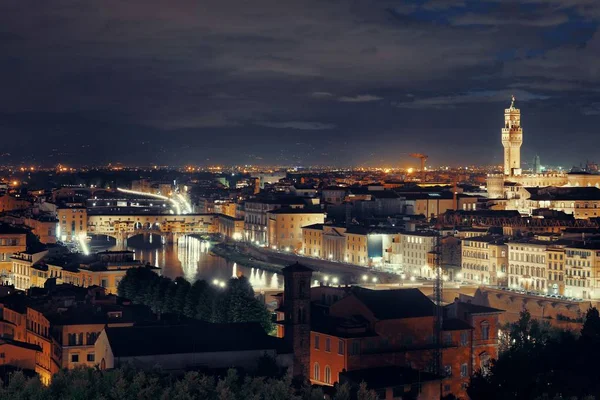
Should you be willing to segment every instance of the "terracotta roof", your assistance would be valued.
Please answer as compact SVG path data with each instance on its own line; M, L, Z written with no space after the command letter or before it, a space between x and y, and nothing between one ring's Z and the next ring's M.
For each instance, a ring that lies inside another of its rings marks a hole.
M216 324L208 323L199 323L190 325L144 326L122 327L109 327L105 329L114 357L134 357L148 355L156 355L235 351L260 350L276 349L281 340L266 334L259 323Z
M412 288L406 289L384 290L374 290L358 287L353 287L353 293L379 320L422 317L435 315L435 304L424 294L418 289Z

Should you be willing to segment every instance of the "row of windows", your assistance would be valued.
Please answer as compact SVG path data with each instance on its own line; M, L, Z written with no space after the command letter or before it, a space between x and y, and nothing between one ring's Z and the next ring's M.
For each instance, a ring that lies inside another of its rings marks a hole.
M98 336L98 332L91 332L85 333L85 344L84 341L84 333L80 332L81 333L70 333L67 335L68 345L71 346L94 345L96 340Z
M510 265L510 272L511 274L531 276L540 277L544 278L545 276L545 268L539 267L520 266L516 266Z
M545 281L541 280L520 279L517 277L512 277L511 275L510 280L510 285L519 285L524 288L531 289L543 290L545 287Z
M320 366L318 362L315 362L313 369L313 379L317 381L321 381L320 370ZM327 365L326 367L325 365L324 373L323 382L327 384L331 384L331 368Z
M463 251L463 257L477 258L482 259L489 259L489 257L488 253L479 252Z
M587 260L589 261L575 260L567 259L566 261L566 265L570 266L583 267L591 267L591 261Z
M462 267L465 269L468 269L480 271L488 271L488 267L486 266L479 265L467 263L464 263Z
M460 377L467 377L468 375L468 366L465 362L464 364L461 364L460 371ZM444 375L447 377L452 377L452 366L450 365L445 365L444 368Z
M566 273L569 276L588 277L592 276L591 275L590 271L574 270L567 270Z
M563 276L562 274L558 274L554 273L555 274L549 274L549 278L550 280L559 281L563 281Z
M563 269L563 264L561 263L549 263L549 268L551 269L558 270L562 271Z
M489 244L484 242L468 241L464 241L464 246L468 247L487 248L489 247Z
M537 255L527 253L523 254L524 253L518 253L510 252L510 260L513 261L519 261L535 263L545 263L545 256L543 255Z
M86 357L86 361L89 362L95 362L95 354L93 353L87 353ZM71 354L71 362L74 363L78 363L80 362L79 358L79 354L75 353L76 354Z
M339 355L344 355L344 343L342 340L338 340L338 350L337 350ZM325 339L325 346L324 351L329 352L331 352L331 340L328 336ZM314 339L314 347L316 350L320 350L320 337L319 335L315 335Z
M571 286L586 287L590 287L590 282L586 280L574 279L566 279L566 284Z
M0 246L15 246L19 245L19 239L17 238L8 238L6 239L0 239Z

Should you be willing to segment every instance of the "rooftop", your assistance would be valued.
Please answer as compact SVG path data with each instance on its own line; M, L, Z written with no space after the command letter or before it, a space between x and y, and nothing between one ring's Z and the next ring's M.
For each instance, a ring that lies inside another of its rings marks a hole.
M0 234L7 234L5 235L12 234L10 235L19 234L26 234L29 232L26 228L18 227L13 225L0 223Z
M461 305L461 307L467 312L471 314L479 314L498 313L502 313L505 311L503 310L491 307L481 305L477 305L472 303L463 302L459 304Z
M353 287L353 293L379 320L410 318L433 316L435 315L435 304L424 294L420 290L415 288L387 290L373 290L360 287Z
M593 187L549 187L547 188L541 189L531 195L530 200L600 200L600 189Z
M303 226L302 229L308 229L319 230L323 230L323 226L326 224L322 224L323 223L319 224L314 224Z
M260 324L255 323L220 324L204 323L185 325L115 327L109 327L105 329L114 357L132 357L148 355L217 352L232 351L263 350L274 349L279 345L280 340L266 334Z
M466 322L457 318L447 318L449 319L443 318L442 330L445 331L466 330L470 330L474 328Z
M269 211L270 214L325 214L325 213L322 209L314 208L292 208L284 207L286 208L282 208L274 210Z
M504 244L508 239L509 238L499 235L485 235L481 236L477 236L463 239L464 242L480 242L494 244L499 244L497 245Z
M1 338L0 339L0 346L4 345L5 344L11 345L19 347L26 349L33 350L41 352L43 350L40 346L30 343L19 341L4 337L3 337Z

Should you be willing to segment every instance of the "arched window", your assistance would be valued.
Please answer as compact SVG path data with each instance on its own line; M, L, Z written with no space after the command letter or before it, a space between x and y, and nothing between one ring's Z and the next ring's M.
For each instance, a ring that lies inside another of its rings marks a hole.
M320 379L320 368L319 363L315 362L314 364L313 373L313 379L317 381Z
M482 340L488 340L489 338L489 334L490 330L489 323L486 321L484 321L480 324L481 328L481 336Z
M329 366L327 366L325 367L324 376L324 382L328 384L331 384L331 370Z

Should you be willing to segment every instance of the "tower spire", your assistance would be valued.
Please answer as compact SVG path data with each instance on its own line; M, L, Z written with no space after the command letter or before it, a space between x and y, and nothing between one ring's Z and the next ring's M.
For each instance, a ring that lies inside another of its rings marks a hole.
M510 108L505 109L505 117L504 126L502 129L502 142L504 149L504 175L511 176L516 175L520 175L521 173L520 148L522 144L522 131L520 117L520 110L514 107L515 100L516 100L514 95L512 95Z

